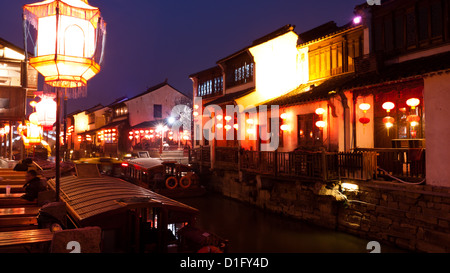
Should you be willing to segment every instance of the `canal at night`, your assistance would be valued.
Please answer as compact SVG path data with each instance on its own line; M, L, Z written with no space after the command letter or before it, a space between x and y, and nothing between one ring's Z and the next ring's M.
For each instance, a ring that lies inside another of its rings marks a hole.
M179 201L199 209L198 226L206 231L214 233L230 241L229 253L367 253L366 246L369 241L352 235L319 227L275 214L216 194L209 194L203 197L179 199ZM401 249L381 244L381 253L405 252Z

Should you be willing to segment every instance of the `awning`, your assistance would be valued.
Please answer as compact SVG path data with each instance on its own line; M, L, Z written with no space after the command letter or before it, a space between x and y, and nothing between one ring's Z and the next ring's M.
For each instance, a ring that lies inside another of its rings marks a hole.
M259 105L271 105L288 106L317 101L326 100L332 96L335 96L338 89L340 89L344 84L353 79L354 75L347 75L337 76L333 78L328 79L319 83L318 85L311 88L309 84L304 84L300 86L294 90L284 95L270 101L263 102Z
M162 119L164 120L159 120L149 121L143 122L132 127L131 129L140 129L155 128L159 125L167 125L167 124L166 120Z
M234 102L234 100L238 99L247 95L255 91L255 88L250 88L238 92L230 93L208 102L203 106L214 105L220 105L226 103Z

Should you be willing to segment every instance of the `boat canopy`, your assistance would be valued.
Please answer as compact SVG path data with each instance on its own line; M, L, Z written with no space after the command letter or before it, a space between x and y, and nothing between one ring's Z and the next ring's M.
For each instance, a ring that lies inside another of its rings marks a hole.
M74 176L62 177L60 180L60 199L66 203L69 211L76 221L80 223L92 223L100 217L117 214L130 209L147 208L165 208L171 212L184 214L192 216L198 214L198 210L189 206L133 184L117 178L110 177L80 178ZM55 189L55 180L52 179L47 182L51 188Z
M135 158L137 159L132 159L126 162L128 162L128 163L139 167L144 169L149 170L153 168L162 166L163 161L159 159L153 158Z

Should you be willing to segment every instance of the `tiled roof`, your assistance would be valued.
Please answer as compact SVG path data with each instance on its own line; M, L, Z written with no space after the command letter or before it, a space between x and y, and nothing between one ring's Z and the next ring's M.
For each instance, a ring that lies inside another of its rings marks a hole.
M344 85L343 88L347 90L365 87L395 81L417 77L421 77L426 74L439 71L450 69L450 52L443 53L399 63L384 67L380 72L375 72L359 75Z
M254 88L250 88L241 91L228 94L225 94L225 95L213 100L206 103L205 104L204 106L213 105L218 105L223 104L229 102L234 102L234 100L238 99L255 91L255 89Z
M275 105L286 106L305 103L315 101L328 99L328 98L335 93L329 93L335 91L349 81L353 79L354 74L347 74L345 75L337 76L323 81L318 84L309 91L306 91L311 84L304 84L300 86L294 90L284 95L270 101L265 102L260 105Z

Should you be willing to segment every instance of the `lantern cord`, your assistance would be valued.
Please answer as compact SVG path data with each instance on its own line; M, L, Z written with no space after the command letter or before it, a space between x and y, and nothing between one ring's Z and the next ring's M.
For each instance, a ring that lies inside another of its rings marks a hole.
M419 185L425 182L427 180L425 179L421 180L423 181L417 182L418 183L404 181L398 178L393 176L390 174L385 170L379 167L378 166L378 170L382 171L383 172L388 176L393 179L401 183L413 185Z

